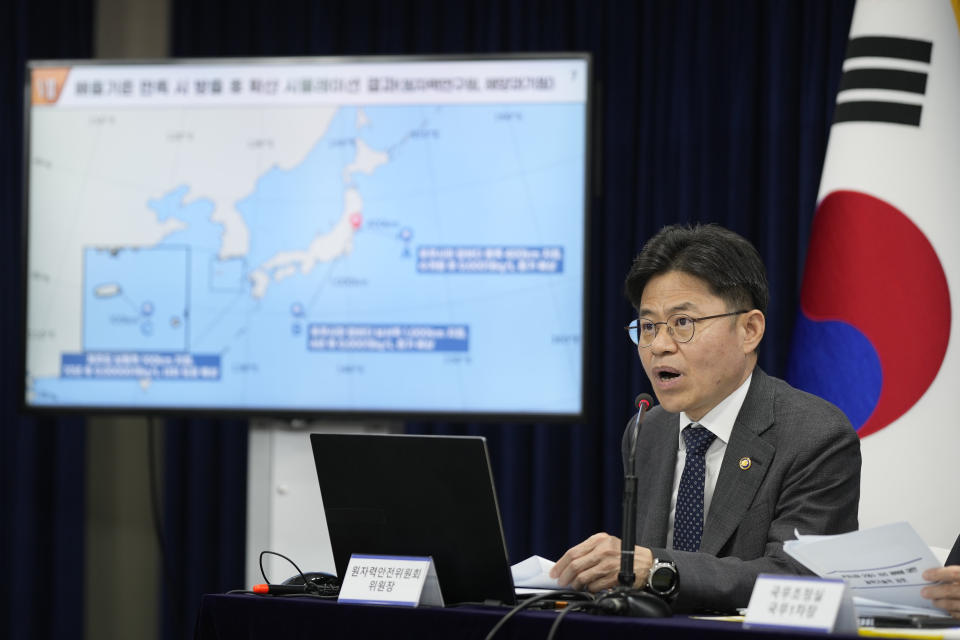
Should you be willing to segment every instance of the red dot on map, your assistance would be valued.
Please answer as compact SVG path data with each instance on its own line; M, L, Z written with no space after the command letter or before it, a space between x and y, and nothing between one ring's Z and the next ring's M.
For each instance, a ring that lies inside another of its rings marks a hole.
M358 229L361 225L363 221L363 215L359 212L355 212L350 215L350 222L354 229Z

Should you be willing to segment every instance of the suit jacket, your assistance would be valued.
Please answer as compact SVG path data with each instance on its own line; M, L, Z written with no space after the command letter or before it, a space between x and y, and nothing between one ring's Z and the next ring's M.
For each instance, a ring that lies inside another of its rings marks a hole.
M679 416L656 406L647 413L637 442L636 473L638 477L637 544L651 549L655 558L674 560L680 576L680 592L674 604L675 611L728 610L747 606L758 573L811 574L782 550L783 541L793 539L795 528L802 534L834 534L857 530L861 462L859 437L844 414L831 403L796 389L755 367L746 398L737 417L723 459L709 511L705 519L700 552L665 550L673 478L678 454Z
M956 541L946 560L945 565L960 565L960 537L959 535Z

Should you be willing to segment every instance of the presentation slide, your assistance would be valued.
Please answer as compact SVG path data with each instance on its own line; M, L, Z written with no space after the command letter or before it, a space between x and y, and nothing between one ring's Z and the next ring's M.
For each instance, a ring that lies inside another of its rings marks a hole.
M29 67L25 396L27 407L335 413L540 415L578 416L583 408L588 59L569 57L499 59L237 60L132 64L32 63Z

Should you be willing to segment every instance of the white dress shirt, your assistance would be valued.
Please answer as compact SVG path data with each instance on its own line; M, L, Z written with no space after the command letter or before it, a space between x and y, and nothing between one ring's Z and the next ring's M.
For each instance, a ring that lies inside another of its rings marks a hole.
M679 418L680 434L678 440L678 454L675 469L668 521L666 548L672 549L676 505L680 481L686 458L686 447L682 432L685 427L692 423L698 424L712 432L716 437L705 454L704 515L708 514L721 465L734 424L744 401L752 378L752 373L741 385L698 421L691 420L685 412L681 412Z

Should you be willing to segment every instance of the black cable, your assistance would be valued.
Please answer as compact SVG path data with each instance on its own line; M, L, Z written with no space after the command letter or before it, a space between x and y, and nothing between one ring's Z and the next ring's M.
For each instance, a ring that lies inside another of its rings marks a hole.
M553 640L560 624L566 616L574 611L593 607L594 606L592 602L585 602L581 603L575 603L568 606L560 612L552 624L545 640Z
M259 560L259 565L262 576L266 584L271 584L265 573L263 565L263 556L266 554L276 555L288 561L296 570L304 582L305 590L309 586L306 578L300 569L290 558L280 553L267 550L260 551Z
M334 600L338 599L339 595L325 595L317 593L307 592L302 593L298 593L284 594L278 597L293 598L310 598L328 600L332 599Z
M583 592L564 590L558 590L538 594L524 601L517 605L501 618L486 636L484 640L491 640L498 631L514 616L521 611L531 606L535 603L548 599L578 599L587 598L592 600L593 596Z

